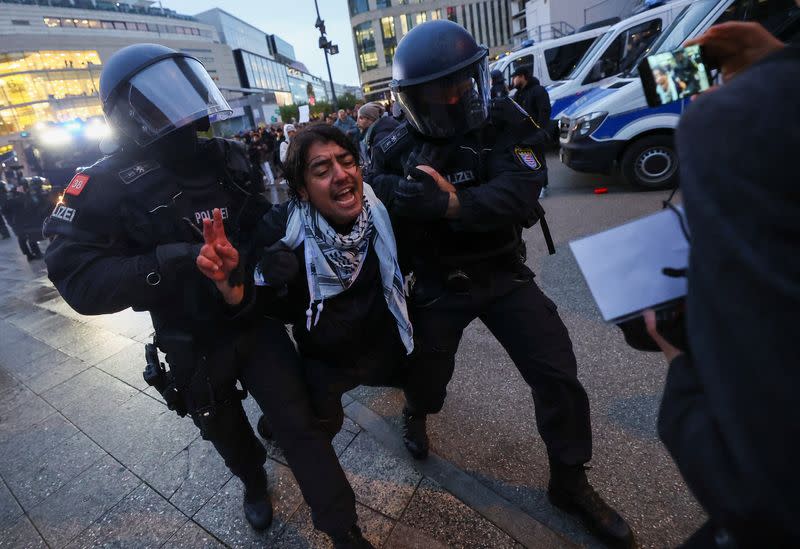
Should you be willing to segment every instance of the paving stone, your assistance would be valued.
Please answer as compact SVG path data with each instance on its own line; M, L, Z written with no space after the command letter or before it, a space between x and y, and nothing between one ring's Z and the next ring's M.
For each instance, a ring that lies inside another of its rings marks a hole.
M221 549L225 547L219 541L193 521L188 521L163 547L163 549Z
M113 417L105 419L90 415L88 421L75 422L112 455L138 475L145 475L163 464L191 443L198 435L197 428L189 417L182 418L142 393L138 393L115 411Z
M0 318L4 319L25 310L29 309L30 305L16 298L4 298L0 303ZM9 287L9 293L14 293Z
M43 453L21 463L12 471L4 474L4 479L13 492L24 509L30 509L101 459L106 453L82 433L78 432L72 437Z
M73 549L95 547L108 547L123 548L159 547L174 535L189 519L157 493L146 485L142 484L83 532L66 547Z
M427 535L446 545L462 548L502 548L515 549L516 542L493 524L450 494L433 481L426 478L420 484L413 498L401 519L401 523L421 531Z
M49 497L29 512L30 518L50 546L62 546L76 536L138 486L140 482L133 474L108 455Z
M12 525L6 529L0 526L0 548L5 549L31 549L46 548L47 546L41 536L27 517L22 516Z
M291 549L322 548L329 549L333 548L333 544L329 536L314 528L309 507L304 503L293 516L274 545L275 549ZM394 521L377 512L357 503L358 524L365 538L376 547L382 547L389 536L395 523Z
M7 372L4 368L0 368L0 396L1 396L8 391L14 389L18 389L19 384L10 373Z
M52 348L48 352L40 356L33 360L28 361L24 369L19 369L15 372L15 376L20 380L25 381L42 374L48 372L54 367L62 363L72 357Z
M127 309L117 313L106 315L101 315L89 318L88 323L103 329L131 339L147 330L152 331L152 322L149 313L143 312L136 312L131 309Z
M29 334L49 344L51 340L57 340L57 335L61 338L65 338L69 334L65 330L73 329L83 324L73 319L61 315L47 309L52 315L45 320L32 327Z
M346 450L351 443L357 435L347 430L341 429L335 436L332 441L333 448L337 456L341 456Z
M40 422L55 412L55 409L37 395L30 398L26 398L24 404L8 410L7 414L0 414L0 448L10 439L20 434L25 432L32 426Z
M417 529L412 528L401 523L397 523L385 545L383 545L383 549L448 549L448 546L438 541L421 531ZM521 545L519 549L523 549Z
M101 412L113 411L139 392L106 373L94 368L88 369L60 384L44 392L41 396L62 412L73 407L95 409Z
M399 518L414 493L414 491L422 476L409 462L400 459L391 454L375 440L364 433L360 433L340 458L341 464L352 486L358 501L395 519Z
M250 527L242 512L242 484L236 477L232 478L215 497L211 500L193 517L196 522L226 544L237 548L252 547L261 547L272 542L279 534L303 501L302 496L294 478L288 468L269 459L265 467L269 480L269 489L274 511L273 523L266 532L257 532Z
M50 346L30 336L26 335L10 344L0 347L0 366L4 367L9 372L16 375L19 372L24 372L30 362L41 356L45 355L53 349Z
M361 432L361 427L354 422L351 418L345 416L344 419L342 429L350 432L354 434L357 434Z
M221 457L211 443L198 437L191 444L161 466L153 468L151 471L143 473L142 477L146 481L186 515L192 516L215 495L232 476Z
M90 365L94 365L115 354L127 346L131 345L131 340L104 330L93 328L93 331L89 334L73 340L58 348L64 352L83 361Z
M35 336L54 348L61 348L73 342L90 336L96 332L96 328L87 325L79 321L73 319L62 323L61 325L47 331L38 331Z
M145 382L143 378L143 373L145 365L144 352L144 345L139 342L131 341L123 349L95 365L98 368L128 384L142 391L146 390L149 386Z
M57 313L35 306L30 306L30 308L21 309L16 313L5 319L10 322L22 330L29 333L37 326L41 323L47 321Z
M59 352L60 351L53 351L58 354L53 357L59 360L62 356L66 356L66 360L56 363L52 362L48 363L42 359L51 355L49 354L36 360L38 364L37 369L43 370L25 381L25 382L30 389L40 395L52 388L74 377L89 368L88 364L82 361Z
M23 513L23 510L12 493L4 482L0 479L0 531L13 525Z
M24 431L0 443L0 474L8 475L18 468L75 435L78 431L76 427L66 420L61 414L53 413L39 423L32 425Z

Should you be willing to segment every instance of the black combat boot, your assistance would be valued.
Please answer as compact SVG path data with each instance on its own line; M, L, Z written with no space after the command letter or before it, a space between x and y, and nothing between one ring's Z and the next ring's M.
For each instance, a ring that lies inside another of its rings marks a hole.
M580 519L587 529L611 547L628 549L636 546L633 532L624 519L612 508L605 502L589 483L583 465L573 466L567 466L551 462L551 475L548 490L548 498L553 505L566 512L571 514Z
M343 535L332 537L335 549L375 549L373 545L367 540L363 536L360 529L356 524Z
M273 516L273 510L267 488L268 486L266 474L261 466L256 471L242 476L242 480L244 484L244 489L243 508L246 519L255 530L265 530L270 526Z
M429 448L429 442L426 430L426 414L418 414L414 413L406 407L403 408L403 441L406 447L415 459L422 460L428 458Z
M34 259L38 259L43 257L43 255L37 241L31 240L28 245L32 255Z

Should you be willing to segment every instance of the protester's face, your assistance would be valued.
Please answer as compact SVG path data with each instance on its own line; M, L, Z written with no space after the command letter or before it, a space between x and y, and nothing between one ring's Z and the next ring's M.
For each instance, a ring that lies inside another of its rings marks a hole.
M343 110L339 110L338 113L338 118L343 121L346 117L346 112Z
M334 226L338 227L350 225L361 212L363 205L363 182L360 168L352 154L334 142L314 143L309 149L307 157L307 166L304 173L305 187L299 189L300 198L309 202Z
M363 131L368 129L372 125L374 121L370 118L363 116L359 115L357 121L357 127Z
M526 82L525 77L521 75L518 75L513 77L512 82L513 87L520 89L525 86Z
M296 130L291 130L287 132L286 133L286 134L290 139L294 137L296 133Z
M653 73L656 83L662 86L663 88L667 83L667 77L665 73L663 71L659 70L654 70Z

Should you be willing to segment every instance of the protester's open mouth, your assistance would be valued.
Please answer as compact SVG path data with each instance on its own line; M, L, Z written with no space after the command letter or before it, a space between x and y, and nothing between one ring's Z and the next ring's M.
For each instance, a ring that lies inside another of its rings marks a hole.
M357 200L354 187L348 187L338 192L334 195L334 200L339 207L345 208L349 208L355 206Z

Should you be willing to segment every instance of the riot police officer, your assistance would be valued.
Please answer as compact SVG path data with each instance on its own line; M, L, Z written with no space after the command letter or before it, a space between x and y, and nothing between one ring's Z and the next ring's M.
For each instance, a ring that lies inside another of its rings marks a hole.
M537 197L546 176L541 147L547 138L524 111L507 97L490 101L487 49L478 45L465 28L448 21L432 21L413 28L398 45L393 62L392 90L408 119L375 149L368 181L390 209L406 269L413 272L411 316L416 336L404 417L404 443L415 458L422 459L429 454L425 415L441 410L463 330L474 318L480 318L503 345L532 390L538 426L547 448L550 465L549 501L580 518L592 531L613 545L630 546L634 536L623 518L604 501L587 481L584 464L590 460L592 448L588 398L577 377L577 366L569 335L553 304L536 285L533 273L524 265L520 228L530 226L543 215Z
M194 266L203 242L202 224L219 208L228 236L243 256L241 263L247 265L248 233L270 206L260 194L264 182L254 174L243 147L231 140L198 138L196 131L209 128L209 115L229 116L231 109L200 62L191 56L156 44L137 44L119 50L105 64L100 80L100 96L107 119L115 135L117 150L74 176L47 221L44 232L55 238L46 252L47 273L66 301L81 314L106 314L128 308L150 311L155 331L155 343L166 355L169 371L159 364L154 348L149 348L147 378L164 396L168 404L181 415L190 415L205 439L211 441L228 467L244 484L244 514L254 529L266 529L273 520L264 468L266 454L248 422L241 403L242 391L237 389L241 365L252 359L253 331L246 306L230 307L210 281ZM238 287L249 277L240 270L230 282ZM278 325L273 339L286 338L284 327Z

